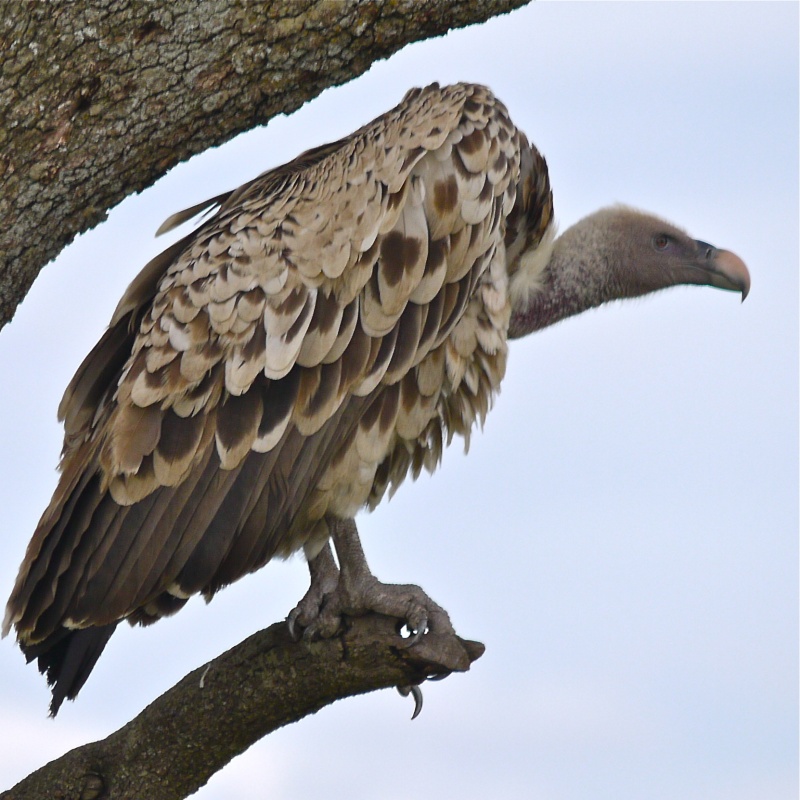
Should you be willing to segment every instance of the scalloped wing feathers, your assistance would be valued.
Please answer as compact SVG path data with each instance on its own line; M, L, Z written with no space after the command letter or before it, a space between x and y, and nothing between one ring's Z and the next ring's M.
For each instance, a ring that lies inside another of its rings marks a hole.
M196 212L218 204L217 214L145 267L120 302L109 329L70 383L59 410L66 427L61 483L31 543L9 604L5 626L16 624L22 642L39 642L67 627L109 624L124 617L144 624L176 610L196 591L210 597L220 586L326 535L325 516L349 517L424 468L433 470L454 433L467 438L475 422L484 419L505 370L509 267L505 248L516 251L541 237L551 218L547 167L509 120L506 110L483 86L460 85L411 90L398 107L341 141L311 151L235 190L169 218L164 228L175 226Z

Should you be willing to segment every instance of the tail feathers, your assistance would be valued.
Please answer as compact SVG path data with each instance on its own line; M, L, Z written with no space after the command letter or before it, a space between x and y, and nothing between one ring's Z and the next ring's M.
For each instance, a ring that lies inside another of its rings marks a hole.
M43 641L35 644L19 644L28 662L36 659L39 671L45 675L52 692L52 700L50 706L50 716L55 717L64 699L74 699L88 678L118 623L115 622L107 625L74 630L62 628Z

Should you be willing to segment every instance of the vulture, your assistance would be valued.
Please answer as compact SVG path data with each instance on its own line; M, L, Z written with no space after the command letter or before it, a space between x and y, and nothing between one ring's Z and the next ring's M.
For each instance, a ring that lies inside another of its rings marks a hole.
M547 162L510 119L506 107L483 85L412 88L396 107L339 141L313 149L243 185L169 218L159 233L206 211L197 228L149 262L128 287L102 337L77 370L57 410L65 431L58 486L30 542L7 606L2 635L13 629L27 661L36 660L52 689L51 715L80 691L119 622L147 625L176 612L196 593L209 600L219 589L274 560L303 550L311 572L310 588L287 618L295 635L334 636L342 616L377 611L404 620L416 641L426 630L453 631L446 613L417 587L380 584L369 571L353 520L361 508L372 509L410 475L434 470L455 434L468 442L471 430L485 418L505 373L509 341L610 301L635 297L678 284L705 285L748 294L750 279L743 261L650 214L620 206L599 210L557 236Z

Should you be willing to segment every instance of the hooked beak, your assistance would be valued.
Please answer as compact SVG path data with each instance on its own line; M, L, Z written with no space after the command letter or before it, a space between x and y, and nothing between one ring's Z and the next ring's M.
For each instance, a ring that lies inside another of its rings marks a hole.
M732 252L725 250L719 250L706 242L698 241L696 243L701 253L700 267L707 276L707 285L722 289L741 292L743 302L750 290L750 275L742 259Z

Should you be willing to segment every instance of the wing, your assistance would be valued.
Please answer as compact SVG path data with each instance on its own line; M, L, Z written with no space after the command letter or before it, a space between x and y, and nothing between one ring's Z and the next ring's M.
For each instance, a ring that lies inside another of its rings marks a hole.
M175 611L196 591L206 595L271 560L326 539L325 515L349 516L424 466L433 469L454 432L467 436L475 420L483 418L504 371L509 312L505 247L506 217L531 215L529 192L518 193L521 152L528 146L500 103L482 86L412 89L399 106L342 141L318 149L190 212L219 204L214 217L147 265L122 298L107 332L80 367L59 408L66 428L61 480L31 542L9 603L5 626L15 625L21 640L30 646L69 628L109 625L123 618L145 623Z

